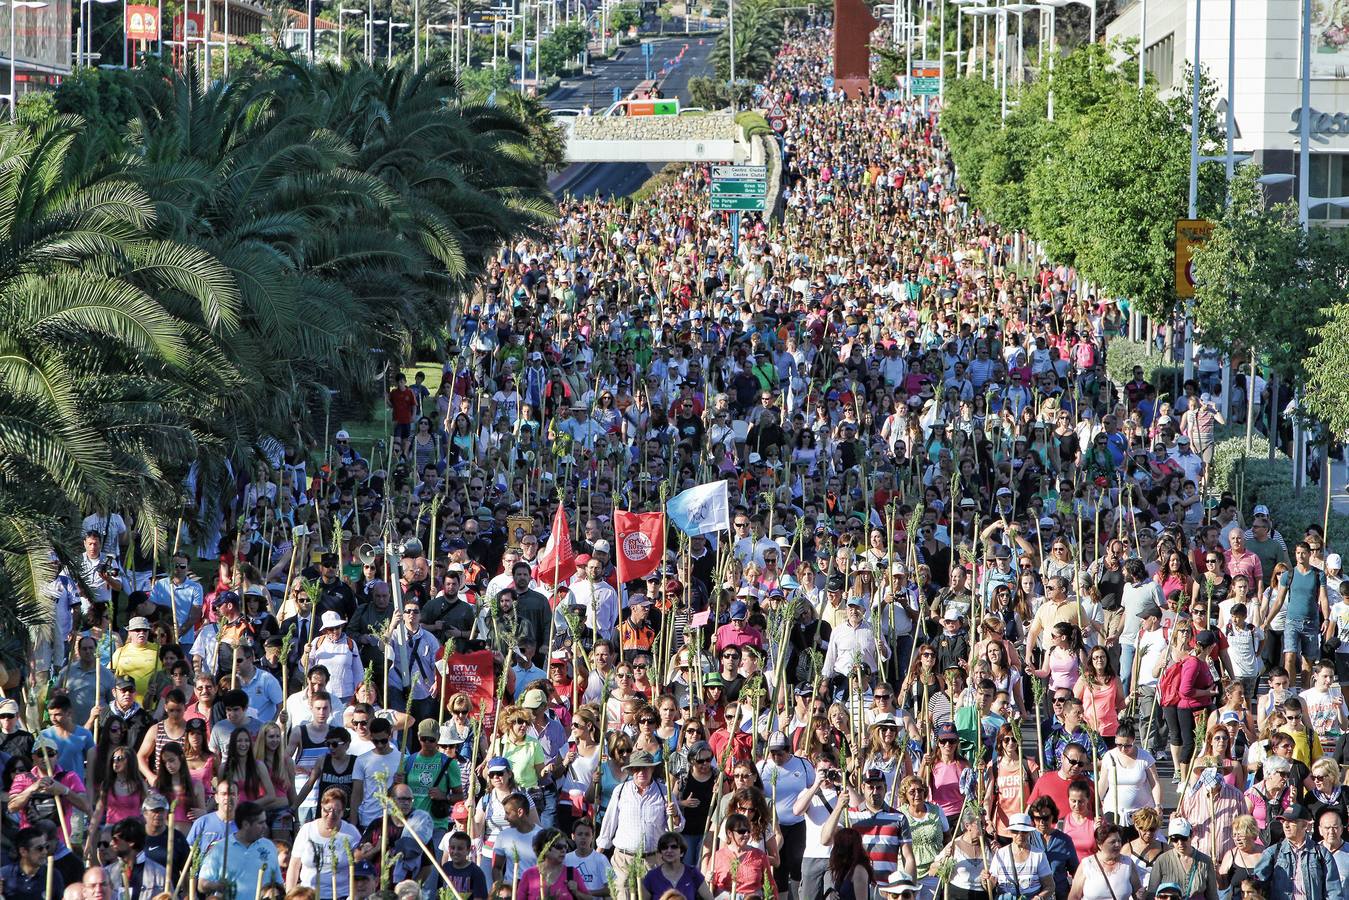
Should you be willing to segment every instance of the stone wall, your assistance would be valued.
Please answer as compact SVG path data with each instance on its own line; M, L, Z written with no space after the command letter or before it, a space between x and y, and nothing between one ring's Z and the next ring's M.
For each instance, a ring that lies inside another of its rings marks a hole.
M707 141L734 140L738 130L732 115L715 113L704 115L621 117L593 116L579 116L574 119L572 137L584 140L624 140L639 141L652 140Z

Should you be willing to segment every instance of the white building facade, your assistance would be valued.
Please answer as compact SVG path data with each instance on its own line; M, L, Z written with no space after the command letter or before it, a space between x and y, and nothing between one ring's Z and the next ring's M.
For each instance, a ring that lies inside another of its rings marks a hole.
M1234 141L1236 152L1253 154L1252 162L1266 174L1297 174L1298 120L1301 105L1300 58L1301 0L1146 0L1145 67L1164 90L1183 91L1185 66L1194 56L1196 9L1200 14L1199 54L1202 65L1224 99L1228 95L1229 49L1235 53L1235 76L1231 88L1238 136ZM1311 166L1310 195L1322 197L1349 196L1349 0L1312 0ZM1117 18L1106 28L1106 40L1138 38L1144 0L1120 0ZM1321 204L1311 210L1312 221L1349 223L1349 210ZM1296 198L1296 181L1270 188L1270 199ZM1235 15L1235 41L1229 40L1232 11Z

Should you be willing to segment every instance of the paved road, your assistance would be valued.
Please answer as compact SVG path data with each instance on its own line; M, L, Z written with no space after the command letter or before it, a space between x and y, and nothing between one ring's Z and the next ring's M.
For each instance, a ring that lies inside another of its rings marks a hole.
M612 103L614 87L618 87L625 95L646 78L646 71L639 46L623 48L623 57L600 62L593 66L593 75L567 80L543 101L552 109L580 109L588 103L597 113ZM661 166L637 163L580 163L569 166L551 179L550 186L556 192L579 196L599 195L607 197L624 196L633 192ZM652 63L654 77L667 60L673 60L684 45L688 45L683 60L670 71L662 85L663 95L668 98L678 97L685 104L689 103L688 82L690 78L710 71L709 59L714 38L657 38Z

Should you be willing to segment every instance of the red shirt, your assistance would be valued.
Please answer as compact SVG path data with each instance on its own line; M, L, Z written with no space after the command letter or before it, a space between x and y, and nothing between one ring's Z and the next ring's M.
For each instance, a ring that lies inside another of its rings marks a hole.
M389 393L388 401L392 411L392 419L395 424L410 425L416 405L416 396L409 387L392 389Z
M737 729L733 736L727 729L723 728L711 734L709 743L713 751L714 757L724 770L729 770L730 766L737 762L749 761L752 751L752 738L750 734ZM724 759L729 752L730 760Z

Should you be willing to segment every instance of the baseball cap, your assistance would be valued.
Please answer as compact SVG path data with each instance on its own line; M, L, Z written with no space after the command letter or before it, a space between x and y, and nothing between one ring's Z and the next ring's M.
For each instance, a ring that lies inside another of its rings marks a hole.
M1218 641L1217 635L1211 630L1207 629L1199 632L1194 638L1195 644L1201 647L1210 647L1216 645Z
M1270 510L1268 506L1263 504L1257 504L1252 511L1253 516L1270 516Z
M438 738L440 729L435 719L428 718L422 720L418 726L417 733L419 738Z
M1289 821L1312 821L1312 816L1311 812L1304 804L1296 802L1288 805L1278 817L1280 820Z
M846 605L849 607L853 607L861 609L865 609L866 605L866 601L861 596L855 596L848 598Z
M789 743L785 734L779 731L771 734L768 739L767 744L767 750L771 751L784 750L789 749Z
M335 438L337 440L349 440L350 436L349 432L344 429L336 431Z
M952 605L946 609L943 617L945 621L961 621L962 617L960 611Z
M748 608L744 602L736 601L730 604L729 611L729 618L732 620L737 620L746 619L748 612Z
M827 591L835 592L839 592L843 591L846 585L845 578L840 574L836 573L828 577L826 584Z
M1329 553L1325 559L1325 565L1327 569L1333 569L1338 570L1342 568L1342 559L1339 553Z
M885 773L881 769L872 767L865 771L863 781L871 783L885 781Z
M1192 833L1192 829L1191 825L1186 819L1177 816L1173 816L1168 824L1167 833L1167 837L1190 837Z
M1173 897L1178 898L1182 896L1183 890L1179 884L1174 882L1166 882L1159 885L1154 892L1154 897L1162 898L1164 894L1168 898Z
M547 698L546 694L542 689L536 688L529 688L524 694L521 700L520 704L523 708L531 710L541 708L547 704Z
M953 723L947 722L937 726L936 731L936 737L938 741L958 739L958 731Z
M10 697L0 701L0 714L12 714L17 716L19 712L19 707L17 702Z
M609 542L603 538L595 541L592 547L594 553L599 553L610 554L611 550Z
M114 687L120 689L127 689L136 690L136 683L133 677L127 676L122 676L117 678L114 684Z
M162 794L152 791L146 795L142 803L142 808L144 811L155 810L167 810L171 807L168 801Z
M509 771L511 767L509 761L503 757L493 757L488 762L485 771L489 774L496 772L502 772Z

